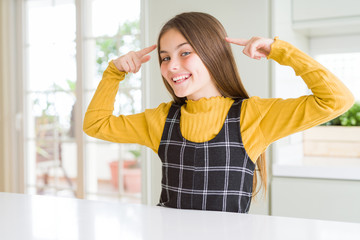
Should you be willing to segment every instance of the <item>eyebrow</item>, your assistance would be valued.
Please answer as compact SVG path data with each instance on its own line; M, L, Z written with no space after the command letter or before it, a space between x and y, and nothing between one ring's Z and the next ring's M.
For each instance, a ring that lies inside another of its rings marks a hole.
M183 42L185 43L182 43L177 46L176 46L175 50L179 49L180 47L184 45L189 44L188 42ZM166 51L162 50L161 49L160 54L163 53L169 53Z

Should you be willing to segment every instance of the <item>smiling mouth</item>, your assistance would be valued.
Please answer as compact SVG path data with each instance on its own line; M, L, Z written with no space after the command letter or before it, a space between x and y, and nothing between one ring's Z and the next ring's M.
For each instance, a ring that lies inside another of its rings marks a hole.
M185 74L187 75L183 75L177 76L171 79L174 81L174 83L178 84L186 80L192 76L191 74Z

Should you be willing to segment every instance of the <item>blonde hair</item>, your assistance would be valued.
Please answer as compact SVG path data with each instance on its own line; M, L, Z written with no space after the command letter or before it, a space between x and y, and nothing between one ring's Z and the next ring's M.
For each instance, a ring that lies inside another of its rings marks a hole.
M160 47L160 39L169 29L175 29L179 31L189 43L205 65L216 86L221 94L225 97L229 97L233 99L247 99L249 96L244 87L237 69L236 63L229 43L224 40L227 35L225 30L221 23L215 18L209 14L198 12L187 12L177 15L168 21L162 28L157 41L159 62L161 66ZM267 178L265 158L265 153L262 153L256 162L257 168L254 174L253 187L253 198L263 186L266 193L267 183ZM184 105L186 98L178 98L169 84L163 76L163 81L167 89L176 103ZM256 175L260 174L261 182L260 187L257 188L258 179Z

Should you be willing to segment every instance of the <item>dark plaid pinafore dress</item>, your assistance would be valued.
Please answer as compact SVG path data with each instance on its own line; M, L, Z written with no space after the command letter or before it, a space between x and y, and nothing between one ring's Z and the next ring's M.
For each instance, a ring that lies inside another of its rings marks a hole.
M180 130L180 120L181 106L174 103L169 110L158 152L162 162L162 189L159 205L173 208L207 210L247 213L249 210L252 194L253 177L255 165L248 156L244 148L240 132L240 116L242 100L236 100L231 107L222 128L216 137L209 141L200 143L191 142L183 137Z

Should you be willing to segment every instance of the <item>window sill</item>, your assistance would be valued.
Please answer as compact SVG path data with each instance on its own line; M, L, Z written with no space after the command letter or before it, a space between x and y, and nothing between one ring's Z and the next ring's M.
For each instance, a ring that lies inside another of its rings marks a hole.
M352 180L360 181L360 158L331 158L313 157L311 158L304 158L301 163L291 164L287 163L279 164L277 163L273 164L272 169L273 176L284 177L312 178L327 179Z

